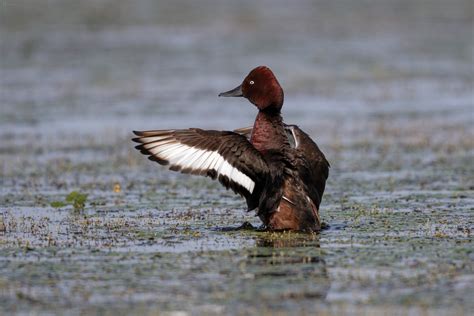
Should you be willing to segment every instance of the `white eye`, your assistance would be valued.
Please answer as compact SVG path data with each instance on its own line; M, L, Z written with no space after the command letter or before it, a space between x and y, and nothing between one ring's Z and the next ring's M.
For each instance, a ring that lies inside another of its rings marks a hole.
M252 85L254 84L254 81L250 81L249 84Z

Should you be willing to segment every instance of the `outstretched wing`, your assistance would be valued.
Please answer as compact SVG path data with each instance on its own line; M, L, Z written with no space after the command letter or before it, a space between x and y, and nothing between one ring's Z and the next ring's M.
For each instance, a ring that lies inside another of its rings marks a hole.
M234 132L193 129L170 130L134 131L137 137L132 140L141 144L135 147L150 158L149 159L157 162L162 165L169 165L170 170L186 173L207 176L218 180L227 188L231 188L234 192L246 197L250 210L256 206L251 207L248 199L260 190L259 185L265 183L268 173L268 167L261 155L245 137Z

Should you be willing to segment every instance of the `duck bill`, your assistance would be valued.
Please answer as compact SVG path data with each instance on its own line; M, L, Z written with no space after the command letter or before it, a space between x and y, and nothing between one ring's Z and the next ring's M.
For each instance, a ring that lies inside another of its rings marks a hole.
M223 92L218 95L220 97L241 97L243 96L242 89L242 85L239 85L239 86L233 89L226 92Z

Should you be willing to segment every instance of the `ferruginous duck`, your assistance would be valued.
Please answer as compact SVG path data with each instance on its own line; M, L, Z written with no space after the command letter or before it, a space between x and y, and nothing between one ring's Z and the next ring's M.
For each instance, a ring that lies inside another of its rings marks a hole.
M223 97L244 97L257 107L258 113L253 127L243 128L232 131L203 130L198 128L167 130L133 131L138 136L132 140L141 144L135 147L151 160L163 165L168 165L170 170L205 176L216 179L227 188L231 188L236 193L245 197L249 211L254 210L268 230L320 231L321 227L319 209L329 171L329 164L324 155L312 139L297 126L284 124L281 114L284 97L283 90L272 71L268 67L260 66L251 71L240 85L234 89L218 94Z

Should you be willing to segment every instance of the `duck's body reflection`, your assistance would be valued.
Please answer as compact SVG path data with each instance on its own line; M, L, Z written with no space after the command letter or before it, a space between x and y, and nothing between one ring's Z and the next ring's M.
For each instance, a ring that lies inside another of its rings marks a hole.
M302 300L324 300L330 288L330 284L325 261L322 257L319 245L319 235L298 234L292 233L261 233L256 236L256 247L249 250L245 258L241 263L239 267L245 279L245 291L255 297L259 297L267 307L295 304ZM292 300L284 300L290 298Z

